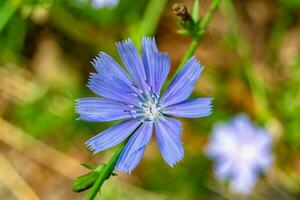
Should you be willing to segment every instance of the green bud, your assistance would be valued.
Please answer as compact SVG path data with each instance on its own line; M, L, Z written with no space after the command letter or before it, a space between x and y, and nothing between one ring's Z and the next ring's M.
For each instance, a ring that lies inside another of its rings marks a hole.
M198 23L200 21L199 12L199 6L200 8L199 4L199 0L195 0L193 7L192 13L192 17L195 23Z
M180 29L176 31L178 34L185 36L189 36L190 35L190 31L186 29Z
M85 163L81 163L82 166L90 170L94 171L98 169L100 167L91 165Z
M186 29L191 30L194 28L194 21L190 15L188 11L188 10L185 5L181 4L173 4L172 6L173 14L180 18L179 23L182 27Z
M75 192L81 192L86 190L92 187L100 173L101 172L95 171L88 173L82 176L77 177L73 182L72 186L72 190Z

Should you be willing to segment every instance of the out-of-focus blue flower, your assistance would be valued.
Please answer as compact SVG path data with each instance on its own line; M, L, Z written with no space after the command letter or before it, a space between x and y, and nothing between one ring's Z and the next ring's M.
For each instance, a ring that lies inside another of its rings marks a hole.
M264 172L268 169L271 164L273 159L272 152L272 139L269 133L264 129L259 128L254 125L246 115L239 115L233 119L229 124L219 124L215 126L208 145L206 151L209 157L213 158L216 162L214 171L218 179L222 180L231 179L231 187L233 191L243 194L247 194L251 192L256 182L259 173Z
M108 149L118 144L124 140L134 132L117 161L116 169L125 172L131 172L139 163L145 150L145 148L152 136L153 128L155 129L158 146L163 158L171 167L183 158L184 150L182 146L181 137L182 126L180 121L167 117L168 115L179 117L194 118L206 116L211 113L211 98L198 98L189 100L188 98L194 89L194 85L201 73L203 69L195 57L193 57L187 61L181 70L172 81L162 96L161 90L170 69L170 60L167 54L159 52L154 39L148 37L144 37L142 43L142 58L130 40L117 43L117 48L122 61L127 69L129 74L112 58L102 51L92 62L97 72L91 74L88 86L91 90L104 98L84 98L77 100L77 105L76 112L80 115L79 119L94 122L101 122L119 120L124 120L124 121L106 130L87 141L86 145L95 153Z
M108 8L112 8L118 5L119 1L120 0L92 0L92 5L96 8L102 8L106 7Z

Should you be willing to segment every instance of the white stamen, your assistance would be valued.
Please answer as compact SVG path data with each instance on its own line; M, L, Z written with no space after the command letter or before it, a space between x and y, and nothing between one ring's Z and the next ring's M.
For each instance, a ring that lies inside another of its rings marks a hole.
M146 102L148 103L143 104L143 109L145 118L146 118L150 120L154 120L158 118L161 114L160 110L162 109L155 103L151 102Z

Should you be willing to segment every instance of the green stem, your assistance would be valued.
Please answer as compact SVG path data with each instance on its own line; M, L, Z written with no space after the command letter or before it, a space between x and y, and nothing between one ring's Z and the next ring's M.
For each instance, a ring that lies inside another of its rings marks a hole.
M116 164L117 160L119 157L124 148L128 141L130 137L125 141L123 143L106 165L102 169L100 174L90 190L89 191L85 199L86 200L93 200L99 191L104 182L110 177L113 171Z
M213 16L219 5L221 0L213 0L209 7L209 8L202 20L201 19L200 27L202 30L206 30L207 27Z
M188 59L192 57L192 56L195 52L198 46L199 42L199 40L192 40L192 42L191 42L188 50L181 62L176 71L173 78L171 79L172 81L175 76L181 69Z
M221 0L213 0L210 5L208 10L203 18L200 23L199 28L201 32L196 38L194 38L190 44L189 48L187 52L182 60L175 73L171 81L175 76L181 69L186 62L186 61L192 57L196 50L198 46L206 31L208 25L217 9L219 5Z

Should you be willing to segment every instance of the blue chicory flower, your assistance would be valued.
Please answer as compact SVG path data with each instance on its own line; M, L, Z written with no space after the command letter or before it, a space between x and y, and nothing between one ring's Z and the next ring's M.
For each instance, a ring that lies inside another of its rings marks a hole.
M182 145L181 138L182 126L180 121L167 117L170 116L192 118L207 116L211 113L211 98L197 98L189 100L188 98L194 89L194 85L201 73L203 68L194 56L187 61L181 70L172 81L164 93L161 95L162 87L170 70L170 60L168 54L159 52L154 39L149 37L143 37L142 44L142 58L130 40L117 43L117 48L122 61L127 69L129 74L112 58L102 51L92 62L97 72L91 74L88 86L93 92L104 98L86 98L78 99L76 111L80 115L79 119L94 122L102 122L118 120L125 120L88 140L85 144L95 153L108 149L118 144L134 133L126 145L117 162L115 168L119 171L130 173L136 167L140 161L147 145L152 136L153 128L155 128L157 143L163 158L171 167L183 158L184 152Z
M214 169L216 177L221 180L231 179L231 188L234 192L242 194L247 194L251 192L256 182L259 173L264 172L269 168L273 160L272 151L272 139L270 135L266 130L255 126L246 115L239 115L233 119L229 124L218 124L215 126L206 150L207 155L215 160L216 162Z

